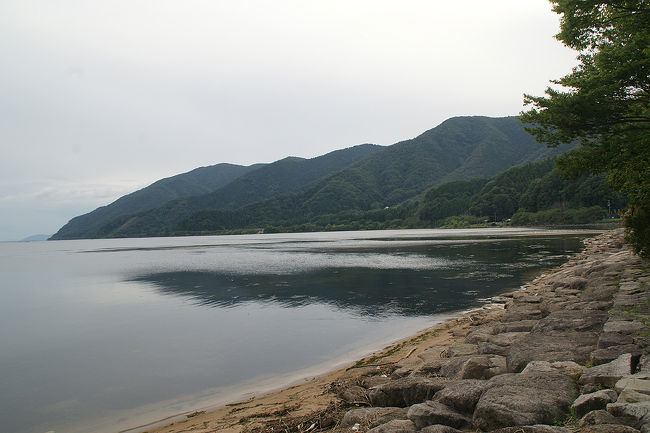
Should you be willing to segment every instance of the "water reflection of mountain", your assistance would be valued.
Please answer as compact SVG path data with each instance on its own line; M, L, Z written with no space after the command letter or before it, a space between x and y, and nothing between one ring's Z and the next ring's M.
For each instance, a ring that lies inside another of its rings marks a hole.
M574 251L579 245L579 239L548 238L466 245L460 248L447 249L447 254L441 254L440 248L430 257L438 259L442 258L456 265L435 269L386 269L366 267L326 267L291 273L269 274L232 274L197 271L154 273L137 277L136 281L152 284L160 293L186 297L201 305L213 307L234 307L245 302L270 302L290 308L315 303L323 303L366 316L393 314L408 315L426 315L466 308L477 304L478 299L489 297L505 289L517 287L531 272L560 263L569 251ZM410 252L422 255L425 251L419 247Z

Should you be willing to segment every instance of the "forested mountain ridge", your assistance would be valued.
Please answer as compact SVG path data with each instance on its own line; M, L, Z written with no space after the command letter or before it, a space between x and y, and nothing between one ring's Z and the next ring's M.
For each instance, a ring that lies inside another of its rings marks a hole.
M295 191L311 183L365 159L384 148L382 146L371 144L362 144L348 148L339 150L309 159L294 157L288 157L267 165L257 170L242 176L225 186L210 193L188 199L188 207L195 209L213 208L226 209L236 209L251 203Z
M333 213L307 216L299 213L288 214L280 210L290 205L299 206L296 194L275 198L276 207L272 208L266 203L257 203L238 211L205 210L195 214L178 224L176 234L200 234L225 232L255 227L266 232L285 231L316 231L414 228L437 227L465 227L469 225L484 225L488 222L495 223L512 219L513 224L528 225L582 224L595 222L607 214L608 206L613 213L625 206L626 198L620 194L608 189L605 176L584 176L571 180L562 178L552 159L515 166L489 179L474 179L448 182L430 189L424 195L393 207L368 210L349 210ZM266 207L261 218L257 206Z
M392 206L423 193L426 189L451 179L462 178L490 177L515 165L556 155L566 149L549 149L535 141L523 128L517 117L494 118L482 117L456 117L414 138L397 143L371 155L354 165L316 181L296 192L276 196L233 210L218 204L208 205L201 209L187 204L195 199L178 201L134 216L125 216L106 225L97 233L99 237L157 236L194 233L204 230L214 231L245 227L264 227L270 224L289 224L298 221L308 221L317 216L352 210L364 211Z
M264 164L257 164L246 166L224 163L197 168L185 173L161 179L146 187L119 198L111 204L100 207L86 214L78 216L72 219L57 232L50 239L79 239L96 237L97 230L110 221L121 216L137 213L150 209L177 198L203 194L226 185L235 179L249 172L264 166Z
M253 202L277 195L294 191L305 185L351 165L382 149L381 145L363 144L345 149L338 150L310 159L290 157L268 164L257 164L247 167L225 164L200 168L193 171L158 181L148 187L123 197L110 205L99 208L92 212L73 219L54 235L51 239L92 238L103 237L108 228L121 226L126 221L130 221L133 226L149 224L159 226L168 224L207 207L235 208ZM222 171L219 183L205 175L217 169ZM164 195L169 190L176 195ZM157 208L155 212L147 211Z

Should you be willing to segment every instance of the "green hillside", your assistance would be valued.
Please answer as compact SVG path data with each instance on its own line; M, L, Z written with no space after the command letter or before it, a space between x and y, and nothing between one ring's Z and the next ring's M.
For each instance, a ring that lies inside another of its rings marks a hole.
M418 223L423 226L454 225L454 221L464 224L473 221L477 223L486 221L493 222L502 221L512 218L512 223L518 225L580 224L592 222L599 219L607 213L608 205L613 211L623 208L626 202L625 197L618 193L611 191L604 176L591 176L585 175L572 180L563 179L553 161L549 160L514 167L488 180L479 180L452 182L430 190L423 199L418 210ZM449 216L453 219L445 221Z
M313 183L294 193L279 195L233 210L218 204L189 208L188 203L194 199L163 206L135 216L123 218L103 227L98 235L110 237L147 236L199 233L246 228L260 228L272 225L284 226L307 223L325 215L332 215L347 211L366 211L391 207L422 194L426 189L458 176L467 178L488 177L521 163L557 154L565 149L547 149L525 132L518 118L459 117L451 119L413 139L392 145L345 169Z
M290 157L265 165L257 164L254 169L213 187L208 185L195 193L178 195L164 200L159 200L153 205L125 212L121 200L129 198L129 204L146 198L151 202L162 194L156 184L121 199L110 205L73 220L55 235L57 239L105 237L115 230L143 231L144 236L150 232L139 227L167 227L201 209L218 207L227 209L240 207L246 204L296 190L312 182L351 165L382 149L380 145L364 144L345 149L334 151L321 156L309 159ZM158 231L154 234L165 235L165 231ZM191 173L177 176L183 179ZM82 223L84 229L78 237ZM147 194L138 194L142 191Z
M512 225L532 225L581 224L592 223L607 215L610 209L614 215L626 205L626 198L620 194L609 190L605 176L584 176L571 180L562 179L552 159L511 168L489 179L474 179L448 182L430 189L419 199L409 200L397 206L366 211L349 210L332 214L319 215L306 219L297 217L293 220L266 218L262 226L265 232L351 230L444 227L463 227L507 222L512 217ZM185 234L225 231L250 226L253 222L244 212L204 211L194 215L180 226L178 230L186 230Z
M196 210L201 210L207 208L236 209L248 204L294 191L367 158L371 155L383 149L381 145L363 144L331 152L321 156L309 159L293 157L288 157L265 166L257 170L240 177L229 184L208 194L186 199L187 204L173 203L167 204L168 212L173 213L173 206L181 206Z
M79 239L96 237L97 230L115 218L144 211L161 205L169 201L182 197L204 194L227 184L240 176L264 166L263 164L244 166L223 163L210 166L197 168L188 172L159 180L144 188L122 197L110 204L96 209L86 214L73 218L49 239Z

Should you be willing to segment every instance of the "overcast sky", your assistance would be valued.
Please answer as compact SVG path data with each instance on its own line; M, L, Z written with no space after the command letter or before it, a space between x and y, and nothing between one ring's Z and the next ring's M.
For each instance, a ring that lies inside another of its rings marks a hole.
M0 15L0 240L15 240L37 233L53 234L72 217L86 212L164 177L221 162L244 164L273 161L290 155L308 157L366 142L388 145L415 136L451 117L461 115L516 116L522 109L522 93L541 94L551 79L567 74L575 63L575 54L553 38L560 23L547 0L384 1L380 0L251 0L150 0L75 1L71 0L1 0Z

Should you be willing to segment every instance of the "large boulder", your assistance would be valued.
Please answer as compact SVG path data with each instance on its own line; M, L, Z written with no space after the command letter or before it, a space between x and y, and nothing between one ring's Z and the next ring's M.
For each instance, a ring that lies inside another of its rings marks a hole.
M633 357L630 353L621 355L616 359L608 363L589 368L580 378L580 383L584 385L588 384L599 385L606 387L614 387L619 380L625 376L632 374L632 365Z
M572 361L557 361L553 362L543 361L531 361L521 372L525 374L530 373L558 372L573 378L579 377L585 372L587 368Z
M506 353L508 371L513 372L520 372L530 361L547 361L552 362L558 360L573 361L582 365L589 360L591 352L594 350L598 338L598 334L594 332L556 332L548 334L531 333L521 338L516 345L512 345Z
M571 407L572 407L578 417L582 417L589 412L606 408L607 404L615 402L618 397L616 391L609 389L603 389L593 393L580 395L573 403Z
M448 386L435 394L433 400L441 403L449 407L462 413L472 414L480 398L488 386L488 381L482 380L463 380Z
M647 373L641 373L630 376L624 377L617 382L614 388L619 394L617 402L622 403L635 403L639 402L650 401L650 379Z
M624 420L616 417L605 410L599 409L600 410L595 410L588 413L581 418L579 422L579 426L582 427L601 424L625 424ZM630 422L636 422L635 420Z
M522 426L541 424L551 424L565 418L569 406L574 400L572 396L577 395L577 385L565 375L560 373L547 372L543 373L517 374L506 374L495 377L489 380L488 387L479 400L474 411L473 420L476 427L482 430L487 431L510 426Z
M593 310L565 310L563 311L554 311L544 318L538 321L536 325L532 328L532 333L548 333L551 331L563 331L578 332L600 330L608 317L607 311Z
M611 403L607 405L607 411L616 417L625 417L633 419L640 425L650 422L650 402L628 403L620 403Z
M458 379L488 379L492 377L506 372L506 358L498 355L475 355L466 360L460 367L460 368L454 377Z
M631 354L638 357L642 352L639 346L635 344L623 344L621 345L616 345L601 349L594 350L590 356L591 363L597 365L607 363L612 361L624 354Z
M414 376L410 376L388 382L373 388L368 391L368 397L372 406L389 407L404 407L423 402L431 398L437 392L455 381L441 377L431 378Z
M506 372L506 358L499 355L466 355L456 357L435 359L425 363L412 372L412 376L439 377L443 377L455 379L488 379L496 375Z
M472 423L471 418L456 411L441 403L432 401L427 402L414 405L409 408L407 415L408 419L412 421L418 429L431 425L440 424L456 428L461 428L470 427Z

